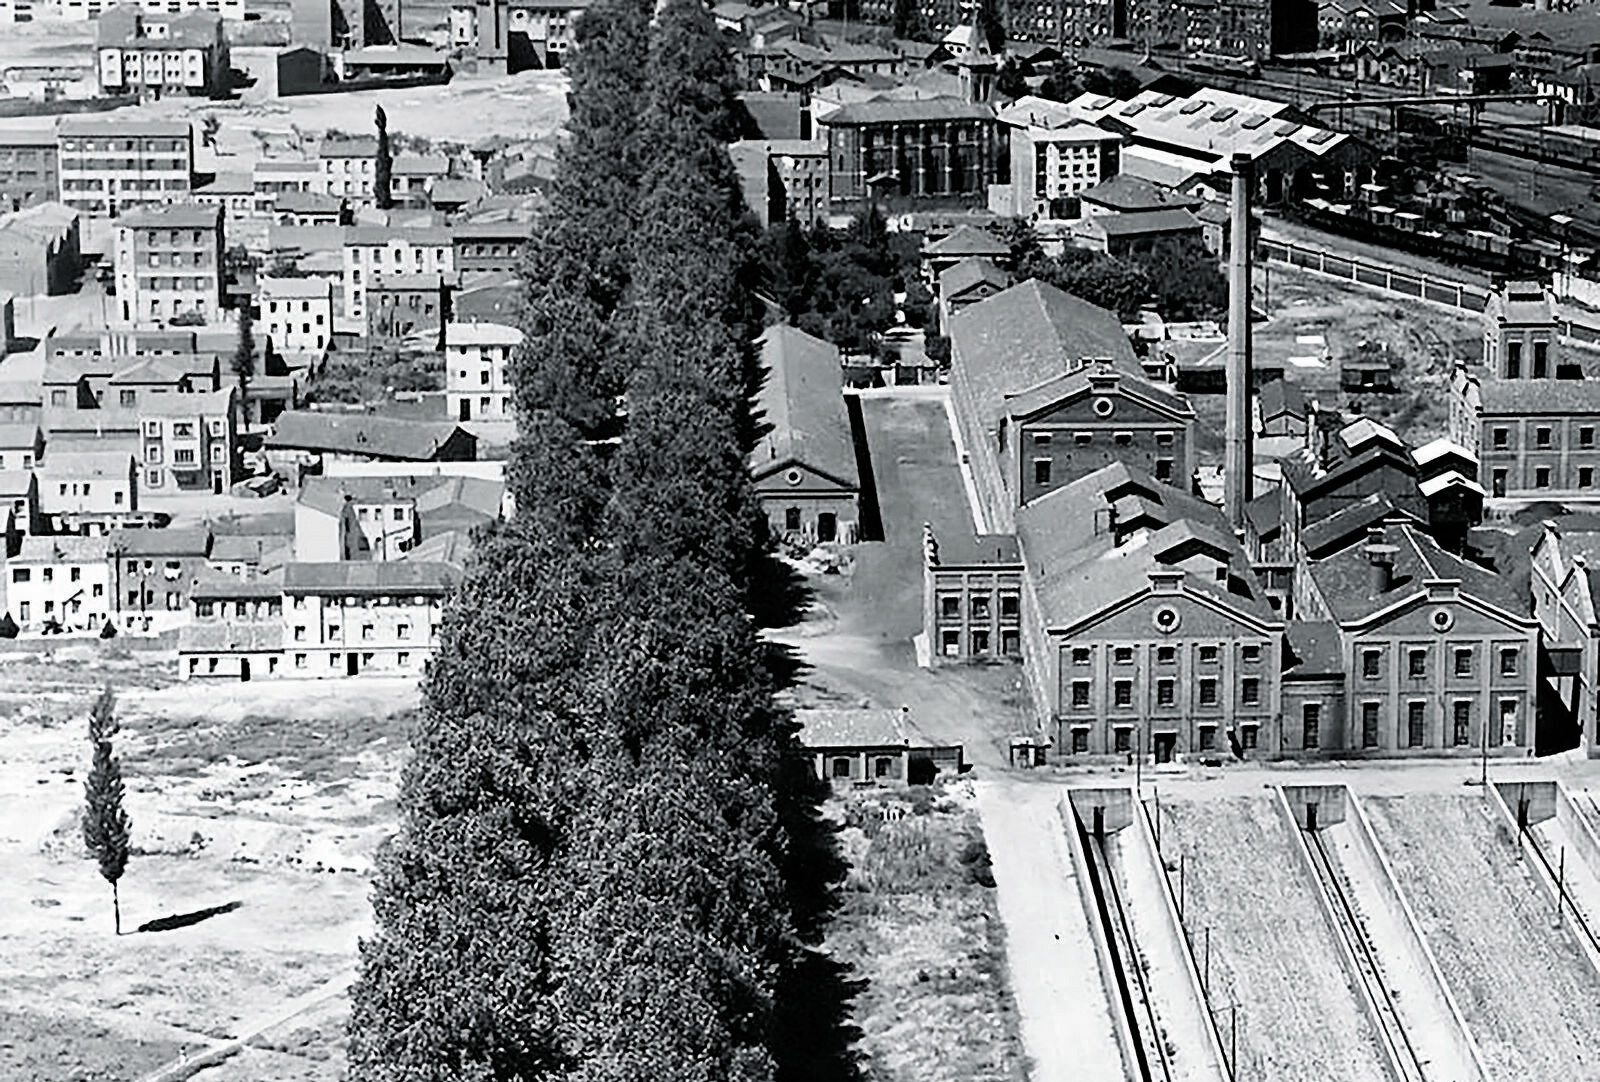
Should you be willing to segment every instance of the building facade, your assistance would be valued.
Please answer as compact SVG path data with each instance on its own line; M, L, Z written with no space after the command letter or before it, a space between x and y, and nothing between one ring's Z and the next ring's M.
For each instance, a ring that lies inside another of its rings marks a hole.
M60 201L87 215L112 218L134 208L179 200L193 189L193 131L186 121L131 121L67 115L58 122Z
M320 678L354 676L366 673L419 676L437 644L443 603L459 578L459 571L447 563L387 562L291 563L284 568L284 651L288 659L282 668L285 676Z
M182 204L136 210L122 216L116 223L115 262L118 299L122 320L137 323L164 323L181 314L192 313L208 324L221 318L225 278L221 257L224 249L223 214L222 208Z
M892 207L930 202L986 204L989 184L1001 181L1005 167L997 121L991 108L952 97L914 100L872 100L844 106L816 119L826 142L830 167L829 198L835 211L858 209L873 199L885 201Z
M51 129L12 129L0 132L0 199L5 209L17 209L43 202L57 200L60 194L58 135Z
M153 396L139 407L140 464L144 489L165 494L198 490L220 494L226 492L232 480L236 444L234 432L233 386L213 392Z
M331 281L315 278L279 278L263 277L260 282L260 323L275 349L282 353L323 355L327 350L332 337L333 315L333 287Z
M97 24L97 76L102 95L132 94L159 99L162 95L218 96L230 90L230 48L220 15L199 11L181 15L153 14L128 7L119 7L105 13Z
M330 195L349 199L353 202L370 202L374 197L375 160L378 146L376 136L328 136L321 143L318 154L323 176L323 191Z
M36 633L47 629L63 631L98 631L112 609L108 547L104 538L57 536L29 536L22 539L19 551L6 560L6 608L23 634Z
M1085 122L1069 122L1061 126L1022 125L1011 127L1009 134L1011 198L1008 214L1031 219L1073 217L1078 194L1119 173L1122 136Z
M355 226L347 230L344 248L344 316L365 321L368 312L367 293L375 277L405 275L438 275L454 273L454 245L450 230L440 227L405 227L393 229L371 226Z
M447 326L445 337L446 393L449 416L461 421L477 420L511 420L511 389L507 371L513 352L523 341L523 334L515 327L489 323L452 323Z

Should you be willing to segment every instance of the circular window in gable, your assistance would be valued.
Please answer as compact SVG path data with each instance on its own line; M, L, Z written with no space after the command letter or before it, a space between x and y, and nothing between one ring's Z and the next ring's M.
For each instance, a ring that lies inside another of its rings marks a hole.
M1430 622L1434 629L1441 632L1450 630L1454 622L1454 615L1450 610L1441 608L1433 611L1430 616Z
M787 483L791 485L798 485L802 480L802 473L797 469L790 469L785 476Z
M1098 397L1093 400L1092 409L1096 415L1103 418L1108 417L1114 412L1115 406L1114 402L1110 398L1104 397Z
M1170 606L1163 606L1155 611L1152 618L1152 622L1157 630L1164 633L1170 633L1177 629L1181 621L1181 616L1177 609Z

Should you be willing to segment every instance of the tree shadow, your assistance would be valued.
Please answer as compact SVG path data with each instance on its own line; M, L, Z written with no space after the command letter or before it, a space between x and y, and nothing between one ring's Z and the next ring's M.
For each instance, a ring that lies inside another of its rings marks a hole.
M242 907L243 902L235 900L223 905L206 908L182 914L169 915L143 923L135 929L136 933L171 931L194 925L213 917L234 911Z
M802 573L781 558L770 548L757 557L751 574L750 597L751 614L759 628L780 628L793 626L802 621L813 597L813 591Z
M838 844L839 824L820 814L830 787L816 776L808 755L798 754L790 757L786 782L789 847L786 854L785 875L790 912L800 944L779 979L774 1001L772 1048L777 1067L776 1082L857 1082L863 1077L856 1045L862 1032L851 1020L851 1004L866 986L866 981L852 976L853 967L818 948L841 902L840 887L849 868Z

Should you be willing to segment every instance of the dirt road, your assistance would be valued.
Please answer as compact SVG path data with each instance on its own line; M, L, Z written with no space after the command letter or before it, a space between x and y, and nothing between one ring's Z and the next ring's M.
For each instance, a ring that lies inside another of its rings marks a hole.
M978 801L999 895L999 910L1005 927L1011 982L1020 1015L1024 1047L1031 1060L1031 1082L1121 1082L1128 1077L1117 1042L1098 961L1075 878L1076 874L1056 806L1061 789L1001 779L977 783Z

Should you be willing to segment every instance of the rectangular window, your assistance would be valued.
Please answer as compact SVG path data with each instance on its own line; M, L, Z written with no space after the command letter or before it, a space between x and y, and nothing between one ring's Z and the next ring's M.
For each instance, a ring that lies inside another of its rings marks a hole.
M971 616L975 620L987 620L990 616L990 597L986 594L975 594L970 597Z
M1119 680L1114 682L1114 705L1119 708L1127 708L1132 706L1133 699L1132 690L1132 680Z
M1458 747L1465 746L1470 743L1470 725L1471 705L1470 701L1460 700L1453 703L1453 744Z
M990 650L990 632L985 629L971 631L972 653L975 655L987 655Z
M1034 481L1036 485L1047 485L1051 483L1052 462L1048 459L1036 459L1033 464L1034 468Z
M12 583L22 583L29 582L31 578L31 569L27 568L13 568L11 578Z
M1114 662L1119 665L1130 664L1133 662L1133 651L1131 647L1117 647L1114 651Z
M1520 342L1512 342L1507 344L1505 368L1505 378L1510 379L1520 378L1522 346Z
M1132 730L1126 727L1119 727L1114 730L1114 750L1118 753L1126 753L1131 750L1132 740Z
M1157 460L1155 464L1154 476L1156 480L1164 482L1170 482L1173 478L1173 460L1164 458Z
M1535 469L1534 487L1540 489L1546 489L1550 487L1551 483L1551 468L1542 466Z
M1020 596L1003 593L1000 598L1000 614L1002 618L1015 618L1019 616L1020 608Z
M1015 629L1001 629L1001 651L1003 656L1014 657L1020 655L1020 632Z
M1202 678L1199 684L1199 701L1202 706L1216 706L1218 699L1218 683L1216 678Z
M1158 664L1169 665L1176 663L1176 648L1172 646L1158 646L1157 651L1157 660Z
M1593 487L1594 472L1592 467L1579 467L1578 472L1578 487L1583 488L1589 488Z
M1241 701L1243 705L1252 706L1258 705L1260 701L1260 679L1253 677L1247 677L1242 680L1240 685L1241 695Z
M1245 725L1240 727L1240 743L1243 750L1255 750L1258 746L1258 727L1254 725Z
M1412 678L1421 678L1426 676L1426 650L1414 649L1408 652L1408 675Z
M1364 702L1362 706L1362 746L1367 749L1379 747L1379 704L1375 702Z
M1552 441L1552 429L1547 426L1537 426L1535 432L1535 439L1536 447L1541 448L1550 448Z
M1214 750L1215 744L1216 726L1204 725L1199 727L1199 740L1200 750L1205 751Z
M1425 741L1425 703L1418 701L1408 702L1408 746L1412 748L1419 748L1423 746Z
M1219 658L1219 651L1217 646L1201 646L1199 650L1199 659L1202 664L1214 664L1218 662Z
M1258 644L1246 644L1241 649L1241 657L1244 662L1249 663L1258 663L1261 659L1261 646Z
M1082 666L1091 664L1092 654L1090 648L1074 648L1072 651L1072 664Z
M1509 447L1509 429L1502 427L1497 427L1492 430L1492 435L1491 439L1492 445L1495 449L1505 449Z
M941 631L941 649L943 656L956 657L960 655L960 631L955 629L946 629Z
M1533 364L1533 378L1545 378L1548 374L1548 342L1536 342L1533 347L1534 351Z
M1505 676L1516 676L1518 672L1518 652L1515 648L1501 649L1500 656L1500 675Z
M1380 650L1363 650L1362 657L1362 676L1367 679L1377 679L1380 674Z
M1472 652L1470 648L1457 648L1454 652L1454 672L1457 677L1470 677L1472 673Z
M1072 752L1079 755L1088 751L1088 740L1089 734L1087 729L1083 728L1078 728L1073 730L1072 735Z
M1581 426L1579 430L1579 442L1581 447L1590 448L1594 446L1595 440L1595 430L1593 426Z
M1082 708L1090 706L1090 683L1085 680L1073 681L1071 696L1072 707Z
M1157 705L1163 707L1170 707L1175 705L1175 681L1171 679L1162 679L1157 681Z

